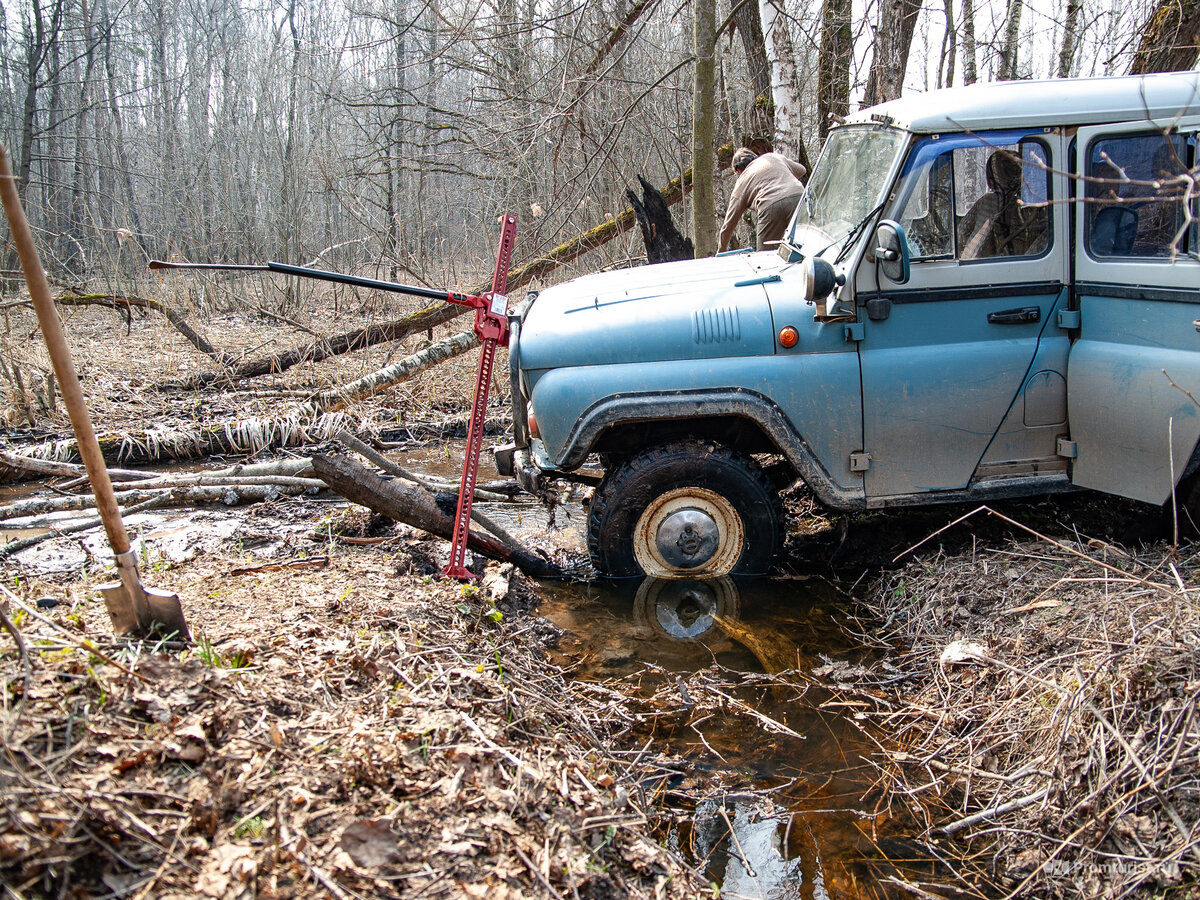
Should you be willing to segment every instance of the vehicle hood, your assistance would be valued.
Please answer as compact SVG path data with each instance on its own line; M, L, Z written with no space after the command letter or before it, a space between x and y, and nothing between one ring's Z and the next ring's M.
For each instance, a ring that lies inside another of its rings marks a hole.
M519 336L520 366L526 372L560 367L769 354L774 350L772 319L764 283L777 280L784 263L776 253L764 252L643 266L589 275L543 290L526 313Z

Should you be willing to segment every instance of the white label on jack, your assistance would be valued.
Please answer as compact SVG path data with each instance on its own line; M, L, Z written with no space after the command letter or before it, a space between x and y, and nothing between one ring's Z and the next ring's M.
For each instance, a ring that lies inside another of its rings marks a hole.
M506 315L507 309L507 296L499 293L496 293L491 296L490 310L493 314L501 316Z

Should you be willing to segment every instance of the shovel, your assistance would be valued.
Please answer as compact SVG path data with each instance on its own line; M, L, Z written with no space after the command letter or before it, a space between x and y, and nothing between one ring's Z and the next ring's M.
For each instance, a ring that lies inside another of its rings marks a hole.
M131 547L102 454L87 409L60 318L51 298L49 286L18 196L5 148L0 144L0 196L37 316L75 435L78 447L115 560L120 581L99 586L116 634L143 637L154 634L190 639L178 595L143 587L138 574L136 553Z

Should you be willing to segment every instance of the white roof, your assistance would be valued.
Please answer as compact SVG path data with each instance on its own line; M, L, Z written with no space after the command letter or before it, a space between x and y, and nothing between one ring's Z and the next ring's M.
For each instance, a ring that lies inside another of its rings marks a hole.
M849 115L848 123L886 121L917 133L943 133L993 129L1082 125L1144 120L1148 118L1169 119L1182 114L1200 114L1200 70L1152 75L1050 80L997 82L912 94Z

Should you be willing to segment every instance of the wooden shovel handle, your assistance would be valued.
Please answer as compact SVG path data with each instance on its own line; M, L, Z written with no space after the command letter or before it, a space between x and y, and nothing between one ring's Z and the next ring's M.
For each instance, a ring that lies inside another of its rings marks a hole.
M86 470L111 547L116 555L128 552L130 545L106 466L90 419L61 321L51 297L49 285L21 205L5 148L0 144L0 196L37 316L75 435L80 455Z

